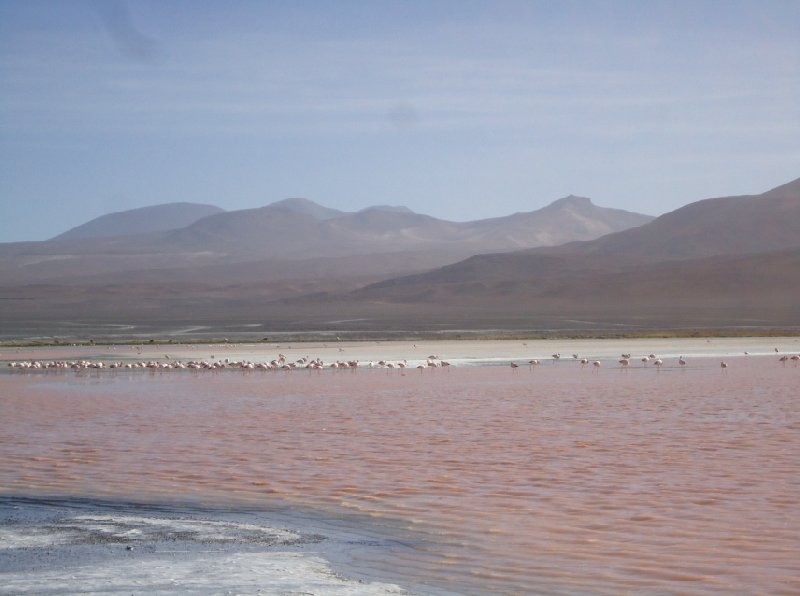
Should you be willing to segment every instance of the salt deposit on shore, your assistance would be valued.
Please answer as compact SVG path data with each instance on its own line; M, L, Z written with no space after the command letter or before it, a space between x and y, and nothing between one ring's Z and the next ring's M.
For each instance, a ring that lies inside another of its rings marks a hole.
M163 559L150 557L109 560L99 564L69 568L46 568L34 572L0 573L4 584L0 589L0 594L68 594L72 593L111 594L175 594L179 593L208 594L324 594L350 596L405 594L399 587L375 583L363 584L339 578L322 558L290 552L270 553L198 554L188 559L163 561Z
M24 360L55 361L95 360L108 363L116 361L124 362L151 361L163 363L179 361L198 361L269 362L284 354L286 362L294 363L305 358L309 361L320 359L326 367L336 362L357 362L363 367L383 361L395 363L405 362L407 369L426 364L431 355L439 362L443 359L455 366L472 366L506 364L512 360L526 362L531 359L550 360L554 354L561 354L564 360L573 360L573 355L592 360L610 360L615 363L621 354L630 353L638 363L638 357L654 353L663 359L684 357L727 357L745 355L800 354L800 337L767 338L746 337L742 338L694 338L577 340L561 339L544 340L440 341L411 342L407 341L317 342L286 344L277 343L241 344L232 343L153 345L76 346L0 348L0 361L5 363Z
M168 512L122 504L7 498L0 499L0 594L66 594L81 593L104 594L246 593L257 594L318 593L346 596L408 594L397 585L347 579L336 573L320 552L319 544L329 537L239 521L215 518L210 511L172 509Z

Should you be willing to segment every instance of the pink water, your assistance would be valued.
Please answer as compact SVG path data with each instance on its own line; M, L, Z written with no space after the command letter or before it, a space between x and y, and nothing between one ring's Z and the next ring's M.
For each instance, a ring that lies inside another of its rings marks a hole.
M430 538L426 546L376 557L371 565L428 585L475 592L612 593L800 593L800 368L779 366L773 358L731 358L725 374L714 360L693 361L691 369L583 369L575 363L546 364L535 370L485 367L430 370L291 373L226 371L219 373L164 372L0 374L0 492L8 494L56 494L148 500L193 498L216 503L270 506L278 500L331 512L352 511L411 528Z

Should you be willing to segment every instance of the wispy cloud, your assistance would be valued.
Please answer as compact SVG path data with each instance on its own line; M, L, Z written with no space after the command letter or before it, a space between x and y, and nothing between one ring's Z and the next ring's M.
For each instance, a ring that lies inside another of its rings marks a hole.
M653 72L616 64L590 69L581 65L541 64L522 55L505 58L427 53L424 48L410 49L393 41L305 42L300 49L279 39L265 43L262 54L251 50L259 41L257 37L250 40L214 40L174 45L171 59L158 64L126 65L98 52L94 41L49 40L54 49L69 45L72 51L54 56L47 68L34 68L32 57L21 55L4 56L1 73L10 86L0 97L0 107L17 130L36 125L36 112L61 113L61 127L88 130L107 127L106 116L117 118L113 130L140 129L143 115L153 119L151 127L164 134L190 132L200 123L204 130L220 129L250 133L255 130L340 130L337 121L352 132L374 130L376 122L391 123L400 105L407 114L412 113L415 127L434 130L506 126L515 128L526 122L587 112L613 120L621 116L641 118L641 126L648 126L647 113L636 113L647 108L681 107L696 113L737 102L752 106L769 98L776 85L797 86L792 76L771 80L769 86L742 86L737 78L714 73L715 87L695 88L680 82L687 74L675 71ZM624 48L634 42L622 40ZM702 71L692 75L701 80Z
M87 4L98 17L105 31L116 47L121 55L141 63L153 63L161 58L163 52L159 43L153 38L141 32L132 21L127 4L118 0L89 0Z

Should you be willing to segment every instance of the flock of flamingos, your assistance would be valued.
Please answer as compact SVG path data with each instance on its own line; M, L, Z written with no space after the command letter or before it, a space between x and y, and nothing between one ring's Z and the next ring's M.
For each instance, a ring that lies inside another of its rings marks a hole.
M381 360L362 363L357 360L335 361L327 364L319 357L311 359L307 356L290 362L284 354L279 354L277 358L267 361L217 359L212 355L210 360L192 360L184 361L165 355L163 359L155 359L127 362L117 361L107 362L100 360L25 360L8 362L8 368L31 371L53 369L92 370L107 369L187 370L203 370L218 371L226 369L253 370L277 370L290 371L299 369L320 371L326 369L355 371L359 368L405 369L411 367L421 370L450 367L451 363L435 355L430 355L418 364L411 365L405 360L393 361ZM572 359L580 363L581 367L592 366L593 372L599 371L602 365L601 361L582 358L577 354L573 354ZM664 361L653 353L639 358L643 366L654 365L658 370L664 365ZM777 359L783 366L790 362L796 367L800 361L798 354L784 354ZM632 359L630 353L622 355L617 362L619 370L625 370L631 365ZM526 362L531 371L543 362L538 359L532 359ZM681 355L676 362L679 367L684 367L688 363ZM562 359L561 353L554 353L550 362L555 363ZM723 372L727 371L729 365L722 360L719 365ZM510 361L510 366L514 371L521 366L514 361Z
M289 371L298 369L313 370L321 370L326 368L355 370L360 367L393 369L397 368L401 370L408 367L407 360L393 362L382 360L376 362L370 361L365 365L356 360L340 361L340 359L326 365L321 358L311 359L305 356L295 361L289 361L283 353L271 361L232 360L228 358L216 360L211 356L212 360L189 360L185 362L165 355L163 360L143 360L125 363L118 361L108 363L98 360L74 360L40 361L36 360L16 361L9 362L7 366L18 369L71 369L75 370L90 369L106 369L195 370L218 370L229 369L252 370L280 370ZM426 359L426 363L417 365L417 369L449 367L450 363L432 354Z
M652 353L641 357L640 361L645 366L651 363L659 370L664 365L664 361ZM621 354L621 358L617 362L620 369L627 369L631 363L631 353ZM797 366L800 356L793 353L793 355L783 355L777 360L785 366L787 362L792 362ZM582 367L586 366L591 363L587 358L580 358L578 354L573 354L572 358L579 361ZM601 368L602 364L600 360L595 360L591 362L593 371L597 371ZM539 359L528 360L529 367L532 368L541 364ZM679 356L677 363L679 367L684 367L687 363L683 356ZM728 363L724 361L720 361L720 368L725 372L728 368ZM561 353L552 354L552 361L555 362L561 359ZM517 363L512 361L510 365L512 369L520 368ZM749 354L745 351L745 355Z

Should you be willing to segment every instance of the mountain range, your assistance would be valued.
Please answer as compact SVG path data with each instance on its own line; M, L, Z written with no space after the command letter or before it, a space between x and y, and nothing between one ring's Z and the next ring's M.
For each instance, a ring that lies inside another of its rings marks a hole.
M641 321L656 327L667 324L688 326L720 325L741 327L770 325L794 327L800 323L800 179L759 195L709 199L692 203L641 226L610 234L591 241L568 243L560 246L492 255L477 255L460 262L427 272L374 283L355 292L359 300L403 304L449 304L448 309L473 309L478 305L518 317L530 311L540 317L602 320L607 324L638 325Z
M452 222L416 213L404 207L376 206L352 213L327 208L306 199L287 199L261 208L229 211L206 205L184 204L159 205L100 217L45 242L29 242L0 244L0 270L6 283L41 283L54 280L76 280L106 275L110 281L122 276L129 283L144 272L169 271L167 279L173 279L174 270L187 269L184 274L195 277L203 266L214 270L201 276L208 280L218 274L229 279L236 263L248 263L261 268L259 281L276 281L265 273L270 267L285 270L289 260L295 277L318 277L319 259L339 259L330 272L335 276L365 273L363 262L356 271L346 272L348 259L357 264L364 256L395 255L393 271L414 271L451 263L474 254L550 245L575 240L589 239L651 221L650 216L594 206L589 199L566 197L540 210L506 217L468 222ZM171 229L163 229L168 223L184 224ZM245 282L253 278L245 273Z
M589 199L569 196L537 211L471 222L452 222L418 214L403 207L376 206L354 213L340 212L303 199L289 199L257 209L210 213L170 230L116 227L114 235L82 237L75 232L98 226L93 221L49 241L0 245L0 296L3 306L0 322L7 334L25 334L67 321L77 324L208 325L218 329L247 324L266 331L397 332L494 329L581 332L609 330L736 328L800 328L800 179L758 195L716 198L697 201L657 218L594 206Z

